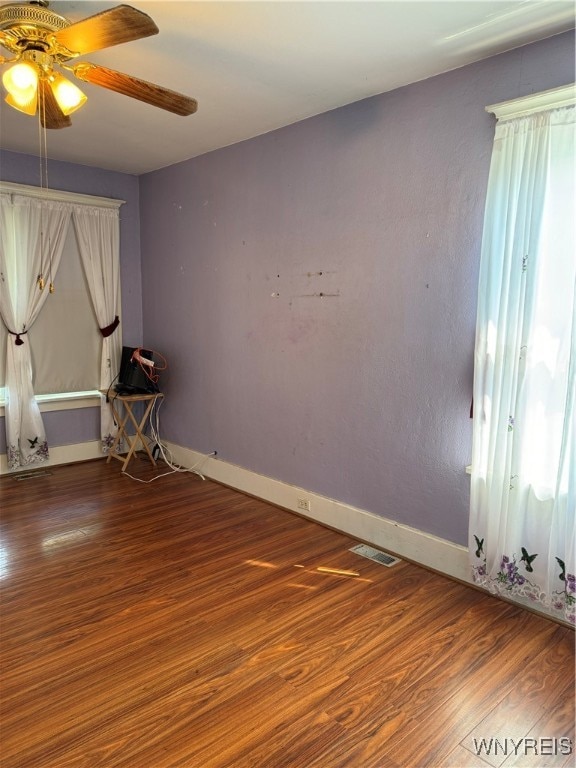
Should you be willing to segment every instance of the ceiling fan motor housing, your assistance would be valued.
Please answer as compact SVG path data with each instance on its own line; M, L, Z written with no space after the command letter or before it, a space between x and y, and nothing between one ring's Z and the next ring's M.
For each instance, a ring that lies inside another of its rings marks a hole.
M53 44L50 40L50 36L71 24L66 18L50 10L42 2L27 4L11 4L0 6L0 43L9 50L18 54L30 48L51 53Z

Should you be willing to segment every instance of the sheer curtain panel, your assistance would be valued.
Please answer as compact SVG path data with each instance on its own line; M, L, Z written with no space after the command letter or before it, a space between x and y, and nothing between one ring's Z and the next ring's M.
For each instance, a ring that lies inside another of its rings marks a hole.
M48 282L56 275L71 214L70 207L58 202L42 201L28 197L2 193L0 197L0 315L8 332L6 356L6 395L5 412L8 467L14 469L45 461L49 455L44 426L33 392L30 348L26 338L27 333L35 321L49 293ZM43 271L51 271L43 291L38 289L37 276Z
M474 580L490 591L524 602L538 604L546 611L574 624L575 604L576 415L575 406L576 355L575 291L576 287L576 248L574 224L575 182L575 107L571 105L497 122L488 185L481 260L475 354L472 474L470 520L470 557Z
M94 309L99 324L102 341L100 380L100 390L106 390L111 386L119 371L122 344L119 328L120 286L119 259L119 214L117 210L86 206L74 206L73 216L79 249ZM117 430L109 403L103 395L101 406L101 435L103 452L107 453L114 441Z

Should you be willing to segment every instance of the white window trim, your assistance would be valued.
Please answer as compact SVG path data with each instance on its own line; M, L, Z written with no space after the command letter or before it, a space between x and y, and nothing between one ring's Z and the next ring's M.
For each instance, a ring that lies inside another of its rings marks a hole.
M69 192L65 191L19 184L20 183L0 181L0 192L24 195L31 197L50 200L60 202L64 202L115 209L119 209L125 202L124 200L100 197L84 194Z
M541 111L569 106L576 104L576 83L571 83L564 86L533 94L523 97L485 107L486 111L494 115L499 120L507 120L529 115Z
M101 406L101 393L97 390L37 395L35 397L41 412L62 411L84 408L97 407ZM5 416L5 400L0 392L0 417Z

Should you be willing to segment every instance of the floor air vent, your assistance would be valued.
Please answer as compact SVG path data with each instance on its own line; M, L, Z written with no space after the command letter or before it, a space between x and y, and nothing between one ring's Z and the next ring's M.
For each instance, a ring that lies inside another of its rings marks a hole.
M30 471L20 474L12 476L14 480L19 481L35 479L52 475L53 473L48 470L39 470L35 471Z
M350 551L355 553L361 556L389 567L390 567L402 561L401 560L387 553L364 544L360 544L351 548Z

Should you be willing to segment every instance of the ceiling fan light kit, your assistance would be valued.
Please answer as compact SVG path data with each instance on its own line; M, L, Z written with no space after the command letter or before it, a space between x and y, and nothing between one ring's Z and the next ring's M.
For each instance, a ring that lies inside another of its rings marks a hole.
M0 45L12 54L12 58L0 57L0 64L11 65L3 74L2 81L7 93L5 100L11 107L28 115L38 114L43 128L62 128L71 125L69 115L87 103L87 97L61 70L69 72L78 79L119 93L182 116L193 114L198 109L196 100L158 85L88 62L68 63L83 55L109 47L157 34L158 28L149 16L128 5L120 5L75 23L49 9L47 0L34 0L28 3L0 5Z
M69 115L81 107L87 100L86 95L72 82L59 73L54 73L50 80L50 86L57 102L64 115Z
M11 106L27 114L34 115L36 111L38 87L38 73L33 65L25 61L21 61L6 71L3 76L2 80L8 94L5 100Z

